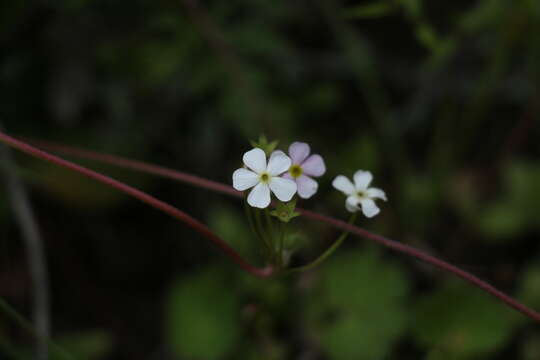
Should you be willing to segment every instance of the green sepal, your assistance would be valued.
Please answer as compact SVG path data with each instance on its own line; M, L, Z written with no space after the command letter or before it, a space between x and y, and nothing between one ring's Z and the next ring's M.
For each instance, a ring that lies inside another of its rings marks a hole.
M268 142L268 141L265 135L263 134L264 135L260 135L258 141L256 141L250 140L250 144L255 148L259 148L265 151L266 155L269 156L276 148L279 142L279 140L271 141L273 142Z
M277 218L281 221L287 223L292 219L301 215L295 211L296 205L296 199L286 202L278 202L276 208L269 212L271 215Z

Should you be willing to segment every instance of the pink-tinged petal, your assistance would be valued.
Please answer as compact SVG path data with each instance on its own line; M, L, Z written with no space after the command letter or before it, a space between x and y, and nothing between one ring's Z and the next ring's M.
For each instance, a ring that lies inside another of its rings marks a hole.
M308 144L307 143L299 142L293 142L289 147L289 154L291 158L293 164L301 164L307 157L310 153L310 148Z
M297 185L293 180L286 179L279 177L272 177L269 183L270 188L279 200L284 201L289 201L293 197L297 190Z
M357 191L366 191L373 178L372 174L368 171L359 170L354 174L354 178L355 186Z
M305 174L316 177L321 176L326 172L326 167L323 159L319 154L315 154L308 157L301 165L302 168Z
M259 184L255 186L248 196L247 201L250 206L258 208L266 208L270 203L270 190L268 184L263 183L259 183Z
M302 175L296 179L296 181L298 189L298 193L301 198L306 199L310 198L311 197L317 192L318 188L318 183L309 177L304 175Z
M262 149L258 148L254 148L243 155L243 161L246 166L258 174L265 171L267 166L266 161L266 157L265 153Z
M291 164L291 160L284 152L280 151L275 151L271 154L266 171L272 176L277 176L285 172L290 168Z
M387 199L386 195L384 191L378 188L370 188L365 191L367 197L374 199L372 198L374 198L383 199L381 200L387 201Z
M349 179L342 175L338 175L333 181L332 183L333 187L342 192L346 195L350 195L354 193L355 193L355 188L354 186Z
M359 201L358 197L353 195L354 196L349 196L347 197L345 202L345 206L348 211L353 213L359 210L360 210L359 206Z
M372 199L364 198L360 198L360 202L362 209L363 214L367 217L370 218L376 215L380 212L380 210Z
M280 176L283 178L288 179L295 181L294 180L294 179L292 175L288 172L286 172Z
M240 168L235 171L232 176L233 186L236 190L243 191L252 187L256 185L259 181L259 176L253 172L244 168Z

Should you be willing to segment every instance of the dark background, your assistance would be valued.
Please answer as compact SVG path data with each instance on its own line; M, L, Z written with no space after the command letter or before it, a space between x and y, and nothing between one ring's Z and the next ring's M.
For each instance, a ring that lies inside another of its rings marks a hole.
M407 0L361 2L240 0L197 2L193 1L12 1L0 3L0 120L10 134L147 161L230 184L232 172L240 166L242 154L261 133L278 140L285 151L292 141L305 141L326 160L328 171L320 181L320 192L301 206L346 220L343 197L330 187L336 174L351 176L356 169L369 169L389 197L378 217L358 221L360 226L439 256L493 283L534 308L540 309L540 262L538 240L540 201L539 127L540 3L534 0L429 1ZM111 189L57 167L17 154L20 173L28 187L45 244L51 282L53 341L80 358L95 359L540 359L540 333L533 323L458 279L354 236L319 269L284 279L260 280L243 273L204 238L178 222ZM206 223L253 262L262 263L238 201L202 189L85 160L74 160L162 198ZM25 250L4 190L0 187L0 296L27 318L31 315L32 291ZM325 249L339 233L304 218L291 223L304 245L294 260L304 264ZM0 313L1 355L28 357L34 337Z

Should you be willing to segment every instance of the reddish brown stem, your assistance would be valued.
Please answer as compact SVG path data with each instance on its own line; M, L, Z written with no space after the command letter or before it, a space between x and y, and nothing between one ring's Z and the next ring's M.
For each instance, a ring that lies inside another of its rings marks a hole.
M540 322L540 314L497 289L488 283L473 275L451 264L415 248L384 237L337 219L307 210L298 209L305 217L324 222L336 228L350 232L358 236L369 239L396 251L430 264L444 271L451 273L478 287L533 320ZM40 141L42 147L61 152L65 154L99 161L148 173L155 174L184 182L199 187L204 188L237 197L242 197L241 193L227 185L201 178L181 172L141 162L125 159L119 157L71 148L72 147L54 145ZM5 136L0 133L0 141Z
M139 161L128 159L122 157L74 148L69 146L60 145L44 141L39 141L28 139L22 139L26 142L47 150L64 154L70 156L93 160L117 166L164 177L193 185L229 195L238 197L242 197L242 193L227 185L200 177L159 166Z
M307 210L299 209L302 214L307 217L324 222L332 226L374 241L398 252L403 253L422 261L430 264L442 270L453 274L463 279L487 292L523 314L539 322L540 322L540 314L521 303L477 277L449 263L428 254L415 248L384 237L367 231L363 229L340 220L333 218Z
M261 268L254 267L242 258L238 253L203 224L184 212L160 200L137 189L122 183L114 179L45 152L0 132L0 141L16 149L33 156L53 163L60 166L67 168L119 190L183 222L210 240L216 245L229 257L242 268L252 274L259 277L267 277L273 274L273 270L271 267ZM188 176L184 181L193 180L193 178Z

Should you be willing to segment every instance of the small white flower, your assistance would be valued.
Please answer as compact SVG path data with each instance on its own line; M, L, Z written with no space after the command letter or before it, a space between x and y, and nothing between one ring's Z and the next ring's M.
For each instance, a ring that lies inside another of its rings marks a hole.
M381 189L370 187L369 186L373 178L372 174L368 171L358 170L354 175L354 184L346 177L342 175L337 176L333 181L332 184L336 189L342 192L347 196L345 204L346 208L349 212L355 212L361 209L363 213L366 217L370 218L378 214L380 210L375 203L374 199L380 199L387 201L385 192Z
M285 202L291 200L297 190L297 186L295 182L278 176L287 171L291 165L291 160L286 154L281 151L274 151L271 155L267 165L265 152L259 148L255 148L243 154L243 162L248 169L244 168L237 169L233 174L233 186L236 190L243 191L253 187L247 199L248 204L253 207L262 208L266 208L270 203L270 191L272 191L278 199Z

